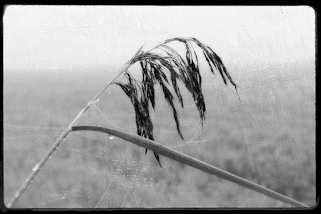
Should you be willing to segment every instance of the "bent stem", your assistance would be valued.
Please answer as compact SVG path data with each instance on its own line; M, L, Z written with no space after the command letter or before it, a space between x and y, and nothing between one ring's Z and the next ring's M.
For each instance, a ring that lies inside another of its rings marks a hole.
M123 72L127 70L131 63L127 62L116 77L108 84L104 86L92 100L88 102L86 106L81 110L75 118L69 125L66 129L59 137L49 150L47 152L43 158L32 168L32 171L24 181L20 187L12 198L7 204L7 208L11 208L28 186L47 161L52 154L60 145L72 130L72 128L79 120L86 111L96 102L97 102L100 97L105 91Z
M215 175L220 178L224 179L254 191L265 195L276 200L289 204L295 207L309 207L302 203L283 195L248 180L235 175L228 172L219 168L213 166L194 158L164 146L161 144L151 140L144 138L140 136L124 132L103 127L93 126L74 126L71 131L94 131L104 133L115 136L127 141L155 152L171 159L190 166L197 169L210 174Z

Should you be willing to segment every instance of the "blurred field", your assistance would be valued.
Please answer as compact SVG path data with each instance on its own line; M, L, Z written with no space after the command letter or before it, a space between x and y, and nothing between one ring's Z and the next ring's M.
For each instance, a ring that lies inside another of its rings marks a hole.
M255 71L244 68L232 68L230 71L239 87L240 102L233 88L224 86L219 76L206 76L203 87L207 109L205 126L199 130L199 120L197 111L190 98L185 94L186 108L179 112L185 141L180 140L175 128L171 110L164 101L161 93L157 94L156 111L153 115L156 141L247 179L251 180L314 207L316 200L315 121L315 93L314 64L306 62L301 64L275 65ZM85 208L104 207L205 207L288 207L288 205L273 200L236 185L162 157L161 162L165 171L158 166L151 152L144 156L144 149L115 138L111 139L106 135L87 132L70 134L49 160L14 207L64 208L69 207ZM32 169L63 131L92 97L113 77L105 71L85 71L78 69L61 71L4 71L4 119L4 202L7 203ZM94 107L81 119L80 124L107 126L113 128L119 128L135 133L134 113L130 102L118 87L111 87Z

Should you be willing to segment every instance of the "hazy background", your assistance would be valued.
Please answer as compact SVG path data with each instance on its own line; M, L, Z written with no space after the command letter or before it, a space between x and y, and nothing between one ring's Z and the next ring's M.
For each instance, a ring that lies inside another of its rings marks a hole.
M119 69L144 43L147 49L164 40L173 37L195 37L204 42L211 45L222 57L227 64L235 66L246 61L247 66L258 65L262 63L281 63L314 59L314 29L314 10L309 7L234 7L226 6L222 7L204 6L195 7L161 6L120 7L114 6L103 7L93 6L10 6L5 9L4 20L4 63L5 69L13 68L26 69L89 67L93 69L113 66Z
M170 109L159 91L156 96L156 110L153 114L155 138L158 142L274 190L311 206L315 205L315 15L313 8L302 6L291 7L169 6L8 6L3 17L4 136L4 202L8 202L35 165L85 105L102 87L116 76L123 65L144 45L143 50L148 50L164 40L175 37L194 37L207 44L220 56L239 88L240 102L232 87L225 87L219 75L213 76L202 59L203 90L207 107L205 126L200 130L198 114L190 96L185 93L186 107L179 111L185 142L179 139ZM144 150L119 139L88 132L70 134L49 160L17 203L15 207L81 207L85 208L106 207L287 207L287 205L238 186L162 157L161 161L165 171L159 168L151 152L144 156ZM109 88L97 104L81 119L80 124L105 126L136 133L134 112L129 100L119 88L114 86Z

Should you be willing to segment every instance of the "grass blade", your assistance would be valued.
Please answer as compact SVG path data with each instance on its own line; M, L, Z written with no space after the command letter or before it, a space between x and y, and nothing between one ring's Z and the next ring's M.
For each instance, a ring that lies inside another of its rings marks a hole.
M154 141L149 140L139 136L124 132L103 127L91 126L74 126L71 131L94 131L104 133L115 136L122 139L137 145L153 151L158 154L162 155L171 159L190 166L197 169L224 179L259 193L263 194L276 200L278 200L296 207L309 207L302 203L283 195L250 181L230 173L226 171L198 160L194 158L166 147L161 144Z

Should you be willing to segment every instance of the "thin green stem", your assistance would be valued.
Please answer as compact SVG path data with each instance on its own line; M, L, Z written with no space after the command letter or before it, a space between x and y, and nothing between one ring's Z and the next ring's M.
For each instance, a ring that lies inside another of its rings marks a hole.
M93 131L105 133L115 136L137 145L153 151L159 154L182 163L210 174L215 175L219 177L254 191L263 194L276 200L278 200L296 207L309 207L302 203L283 195L250 181L213 166L194 158L164 146L154 141L144 138L140 136L124 132L103 127L91 126L74 126L71 131Z

